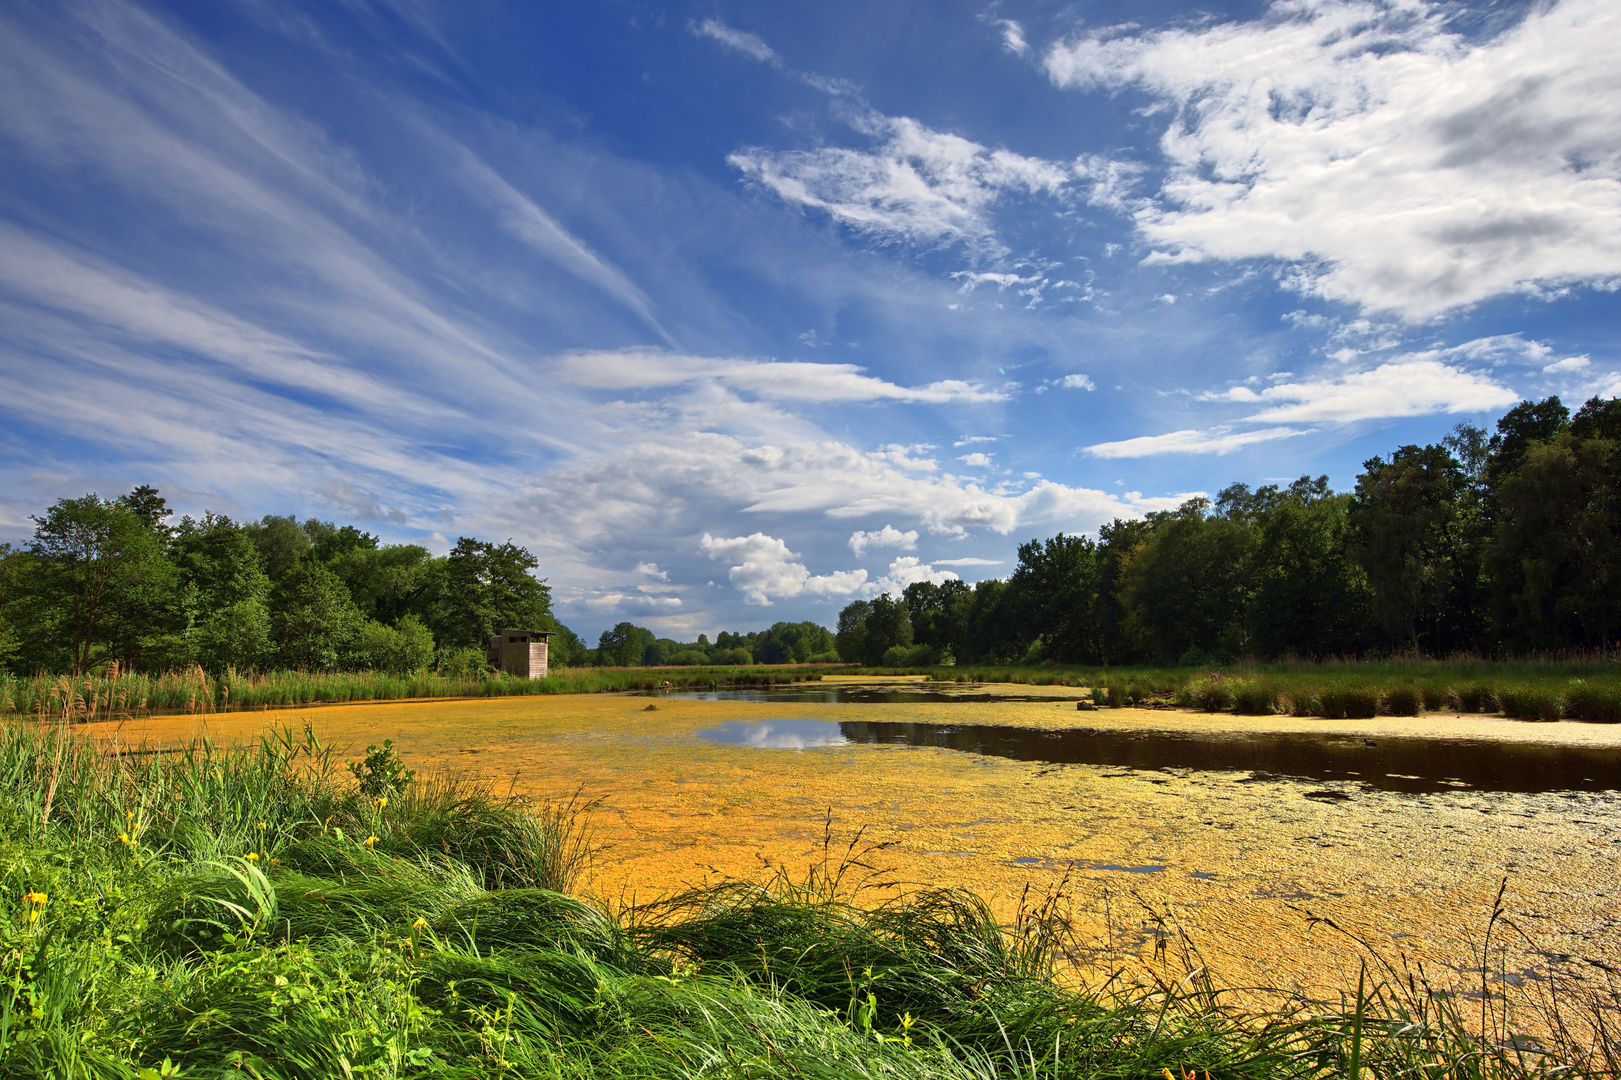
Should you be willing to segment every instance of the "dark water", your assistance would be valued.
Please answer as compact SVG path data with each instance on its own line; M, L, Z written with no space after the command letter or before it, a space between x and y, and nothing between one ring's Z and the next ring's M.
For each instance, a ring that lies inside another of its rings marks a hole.
M900 690L858 685L830 686L824 689L814 688L814 684L795 684L790 687L763 689L733 689L710 691L641 692L648 695L680 700L766 702L779 703L825 703L904 704L966 702L990 703L1007 702L1072 702L1092 698L1078 692L1066 695L989 693L970 690L950 692L919 690Z
M997 726L795 719L773 719L753 724L735 721L700 733L700 737L718 742L770 749L801 749L859 744L926 746L1032 762L1108 766L1145 771L1172 769L1249 772L1254 780L1275 777L1358 783L1370 789L1411 793L1469 789L1512 792L1596 791L1621 789L1621 749L1403 737L1391 738L1301 733L1225 735L1192 735L1082 729L1051 731ZM1343 790L1307 793L1326 800L1348 797Z

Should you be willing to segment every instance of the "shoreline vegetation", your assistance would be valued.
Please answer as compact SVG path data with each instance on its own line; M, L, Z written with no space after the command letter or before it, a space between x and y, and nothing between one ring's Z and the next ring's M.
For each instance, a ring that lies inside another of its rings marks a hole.
M1621 722L1621 663L1592 657L1566 656L1507 661L1470 658L1256 663L1194 668L965 665L867 668L853 665L778 665L624 668L563 668L540 680L511 678L495 673L448 675L434 672L396 673L373 671L224 673L213 676L201 667L160 673L133 672L114 665L89 675L0 676L0 717L16 714L86 720L159 713L206 713L373 701L622 692L670 692L773 687L820 681L830 676L915 677L942 684L1000 684L1073 687L1099 707L1172 707L1253 715L1283 714L1344 718L1441 713L1498 714L1526 721L1574 720L1605 723Z
M591 855L589 802L535 803L448 775L416 777L387 744L345 764L306 726L231 749L196 740L173 755L106 754L66 723L15 718L0 723L0 1070L19 1079L147 1080L152 1077L770 1077L1017 1078L1165 1077L1615 1077L1621 1068L1617 991L1546 970L1513 986L1493 965L1492 936L1513 933L1511 902L1481 913L1485 941L1459 986L1440 986L1346 937L1365 957L1360 980L1321 1001L1219 985L1189 942L1167 925L1166 949L1127 971L1127 955L1098 956L1069 922L1064 891L1026 899L1005 926L973 895L952 889L903 892L888 885L879 849L826 832L820 856L805 870L617 905L572 893Z

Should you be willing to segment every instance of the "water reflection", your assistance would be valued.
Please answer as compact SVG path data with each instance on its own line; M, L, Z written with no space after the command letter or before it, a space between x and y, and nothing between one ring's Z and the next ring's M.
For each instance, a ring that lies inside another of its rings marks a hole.
M775 719L755 724L733 722L699 734L708 740L759 747L800 749L853 743L933 747L1032 762L1122 767L1133 770L1205 770L1250 773L1249 781L1276 777L1355 783L1363 788L1412 793L1468 789L1514 792L1621 790L1621 749L1466 740L1289 733L1202 735L1078 729L1058 731L982 725ZM1307 793L1325 801L1345 799L1345 789Z
M732 721L699 733L700 737L717 742L767 749L796 749L848 745L850 741L841 731L838 723L804 719L780 719L750 723Z

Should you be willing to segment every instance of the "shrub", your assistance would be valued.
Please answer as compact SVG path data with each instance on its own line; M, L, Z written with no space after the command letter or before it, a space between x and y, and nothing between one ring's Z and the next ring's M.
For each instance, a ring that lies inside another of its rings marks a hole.
M1463 713L1479 713L1496 711L1498 704L1497 698L1491 688L1482 683L1474 683L1452 690L1452 696L1459 711Z
M439 654L438 669L439 674L448 678L459 680L481 679L489 670L486 650L474 647L442 649Z
M1177 696L1178 703L1194 705L1206 712L1215 712L1230 707L1233 703L1233 694L1228 684L1218 678L1212 678L1196 681L1187 685Z
M1231 683L1231 696L1233 713L1241 715L1270 715L1279 711L1279 691L1271 685L1243 680Z
M749 650L743 646L716 651L709 660L712 664L720 666L739 666L753 664L753 657Z
M1420 692L1409 686L1395 686L1387 689L1383 694L1379 703L1379 710L1383 715L1400 716L1417 716L1420 706Z
M1324 691L1319 696L1319 715L1333 719L1362 719L1374 717L1378 712L1379 696L1377 689L1366 687L1351 687Z
M1106 695L1106 702L1109 707L1116 708L1124 707L1125 703L1125 697L1124 692L1121 686L1117 684L1113 684L1105 687Z
M676 666L700 666L708 664L710 661L708 656L699 649L688 649L676 652L669 659L669 664Z
M1291 715L1297 717L1308 717L1322 715L1321 711L1322 707L1317 692L1314 688L1298 688L1290 693L1288 710Z
M1621 721L1621 689L1596 687L1581 679L1574 679L1565 694L1565 707L1567 715L1575 719L1587 722L1616 723Z
M405 615L394 627L369 620L361 629L356 652L361 665L378 671L402 673L424 670L432 664L434 649L433 637L428 628L414 615Z
M1432 686L1426 686L1419 689L1420 700L1424 710L1430 712L1442 711L1450 705L1450 694L1444 689Z
M1539 688L1517 687L1499 687L1496 695L1504 716L1514 719L1532 721L1555 721L1564 715L1565 697Z

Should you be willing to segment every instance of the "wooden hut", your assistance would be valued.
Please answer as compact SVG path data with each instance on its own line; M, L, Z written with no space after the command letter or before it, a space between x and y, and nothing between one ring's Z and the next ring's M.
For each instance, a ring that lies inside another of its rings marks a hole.
M487 657L490 664L508 675L521 678L540 679L547 675L550 632L515 629L502 629L490 638Z

